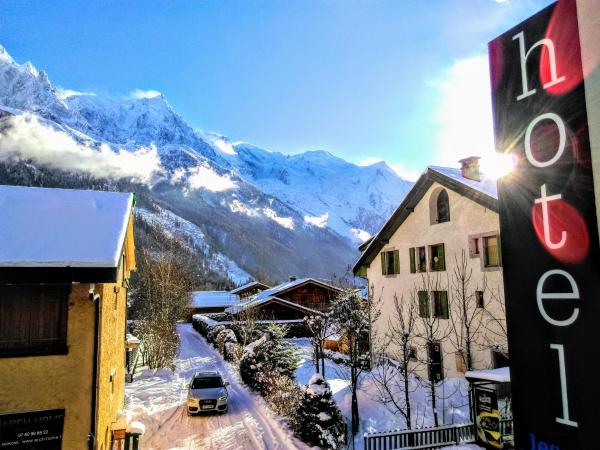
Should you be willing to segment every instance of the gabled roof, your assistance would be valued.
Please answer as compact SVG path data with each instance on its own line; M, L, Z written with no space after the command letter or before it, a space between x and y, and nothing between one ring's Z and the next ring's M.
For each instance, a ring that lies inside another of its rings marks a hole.
M260 292L250 298L249 301L256 299L262 299L267 298L273 296L277 296L308 283L313 283L330 290L341 291L340 289L326 282L318 280L314 278L298 278L300 279L290 280L282 283L269 289Z
M252 300L237 305L233 305L224 311L231 314L235 314L246 309L260 306L264 306L271 303L278 303L291 308L308 313L313 314L322 314L315 310L281 298L270 296L271 297L261 299L253 298Z
M248 307L253 307L270 302L274 299L315 314L316 311L286 300L281 299L278 296L306 284L314 284L338 292L342 290L326 282L311 278L300 278L298 279L287 281L269 289L260 292L243 300L240 304L227 309L226 312L233 313Z
M115 282L132 214L134 196L130 193L9 186L0 186L0 259L0 282Z
M190 307L195 308L216 308L221 307L225 308L234 305L240 301L240 297L237 295L227 291L194 291L191 295Z
M418 204L429 189L435 182L493 211L498 212L496 180L489 180L475 181L462 177L460 169L434 166L430 166L420 177L404 199L380 230L366 246L361 246L364 250L352 268L355 275L364 264L369 265Z
M268 289L271 287L267 285L257 281L254 281L238 287L230 291L229 292L233 294L237 294L251 288L260 288L264 290Z

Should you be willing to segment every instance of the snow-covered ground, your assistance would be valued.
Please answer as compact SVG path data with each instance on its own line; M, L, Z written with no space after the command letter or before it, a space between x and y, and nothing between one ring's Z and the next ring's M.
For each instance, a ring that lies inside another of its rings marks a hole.
M216 450L241 449L257 450L262 449L304 449L309 448L292 436L285 423L271 412L259 396L251 392L240 382L235 369L223 360L221 355L187 324L178 324L178 330L181 340L175 372L168 370L153 371L147 370L136 376L134 382L126 386L127 409L135 414L134 419L143 423L146 427L146 431L141 441L141 449L212 449ZM195 371L209 369L218 369L230 383L229 390L230 399L229 412L223 415L187 416L185 406L187 392L186 386Z
M355 440L357 450L362 448L363 442L362 435L366 432L381 432L404 428L404 421L400 416L395 414L377 401L377 388L370 373L365 373L358 394L359 409L361 424ZM438 400L439 421L446 424L468 422L469 418L466 381L454 378L445 380L440 389ZM331 387L334 398L350 427L351 409L351 392L349 382L350 377L348 369L335 363L331 359L326 359L325 376ZM297 383L306 384L315 371L310 341L306 338L299 338L289 340L300 349L302 361L296 372ZM431 409L428 405L427 395L424 388L414 379L413 393L411 398L414 415L421 417L422 426L433 426L433 418ZM459 449L479 448L464 446ZM450 397L442 402L441 397Z

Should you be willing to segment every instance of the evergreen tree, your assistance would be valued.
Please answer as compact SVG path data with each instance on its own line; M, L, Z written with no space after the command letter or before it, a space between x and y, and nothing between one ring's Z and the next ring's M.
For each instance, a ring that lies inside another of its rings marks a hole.
M283 339L286 333L286 328L275 324L271 324L263 336L258 340L247 346L240 362L240 373L243 381L252 388L264 393L268 391L271 382L274 378L274 375L286 376L292 378L300 360L296 347Z
M342 447L344 443L345 433L345 429L343 419L339 409L333 399L331 390L328 384L318 372L312 376L308 384L303 391L303 395L299 407L296 422L296 432L301 439L306 443L310 445L315 445L324 449L337 449Z

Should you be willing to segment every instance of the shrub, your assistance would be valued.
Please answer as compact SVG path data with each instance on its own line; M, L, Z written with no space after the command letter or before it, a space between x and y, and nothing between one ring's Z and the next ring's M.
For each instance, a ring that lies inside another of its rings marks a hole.
M219 332L216 336L215 341L216 346L219 352L227 359L226 350L226 343L230 343L237 344L237 339L234 332L230 329L226 328Z
M339 409L333 400L331 390L328 384L320 374L315 374L311 378L308 384L303 390L303 394L299 403L297 420L295 422L295 430L299 437L306 443L310 445L315 445L324 449L337 449L342 448L345 440L345 428L343 418Z
M216 339L218 335L221 331L225 330L227 328L223 325L216 325L214 326L209 328L206 338L208 342L214 344L216 343Z
M301 387L290 377L283 375L277 375L271 378L269 385L269 389L265 395L265 399L271 408L275 413L288 418L291 426L295 429L296 416L297 418L300 403L303 393Z
M280 375L293 378L295 370L299 363L299 358L297 349L291 344L283 339L287 330L283 327L276 325L270 325L268 331L258 340L253 342L247 346L240 362L240 374L244 382L253 389L263 393L267 392L270 387L270 383L274 376Z

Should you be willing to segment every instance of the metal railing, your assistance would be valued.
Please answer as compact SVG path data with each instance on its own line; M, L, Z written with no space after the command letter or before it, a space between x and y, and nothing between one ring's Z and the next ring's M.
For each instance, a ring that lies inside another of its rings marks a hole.
M437 427L423 428L415 430L396 430L378 433L364 433L364 450L393 450L397 449L410 450L425 450L436 449L457 444L474 443L476 440L476 433L474 423L464 423ZM500 422L500 431L502 436L512 435L512 419L502 419Z
M475 442L475 430L473 423L464 423L438 427L424 428L416 430L393 431L381 433L365 433L364 438L364 446L365 450L382 450L405 449L417 450L418 449L435 449L450 445L464 443L471 443Z

